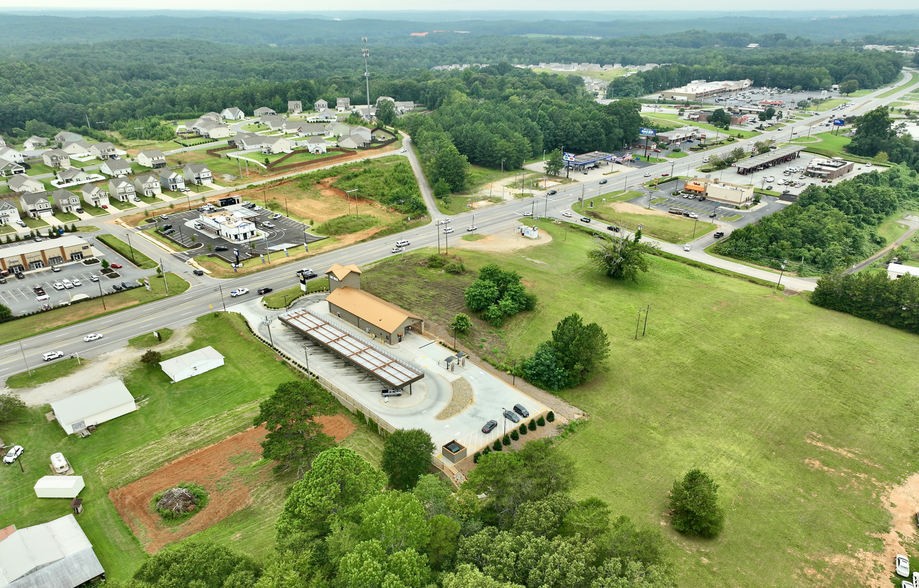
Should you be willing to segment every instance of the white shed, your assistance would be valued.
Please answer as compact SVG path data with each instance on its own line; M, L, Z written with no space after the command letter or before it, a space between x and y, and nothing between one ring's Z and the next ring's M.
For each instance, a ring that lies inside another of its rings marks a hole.
M173 383L181 381L203 373L224 365L224 357L212 347L208 346L168 360L160 362L161 369L169 376Z
M919 268L915 267L907 266L895 263L890 263L887 268L888 276L889 279L898 279L902 276L907 274L915 276L919 276Z
M120 380L109 384L98 387L50 404L57 420L67 434L72 434L93 425L97 425L137 410L134 398Z
M82 490L85 486L84 481L82 476L44 476L38 480L34 486L35 493L38 498L75 498Z

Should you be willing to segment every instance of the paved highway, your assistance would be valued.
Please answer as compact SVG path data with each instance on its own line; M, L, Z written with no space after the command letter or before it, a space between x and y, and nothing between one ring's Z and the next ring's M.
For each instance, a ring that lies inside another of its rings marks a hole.
M67 354L80 353L81 357L89 357L124 346L127 339L164 327L175 327L190 323L203 314L220 310L234 302L228 294L234 287L245 286L251 291L240 300L256 297L257 288L267 286L277 289L289 287L297 283L293 273L297 267L308 266L320 271L335 263L365 265L391 255L392 244L398 237L411 240L410 250L438 245L438 234L443 245L444 239L439 227L432 224L395 236L316 255L299 264L274 267L258 273L228 280L192 276L189 268L170 256L166 263L167 269L181 273L192 285L184 294L25 339L19 342L0 346L0 381L11 375L42 364L41 355L47 351L60 350ZM537 214L571 222L578 219L566 219L560 215L582 196L600 190L599 180L566 187L547 199L542 195L477 210L474 214L479 233L495 233L521 217L524 211L535 210ZM710 256L699 250L684 252L681 245L655 242L662 250L726 269L771 281L776 279L776 274ZM877 98L886 88L865 97L852 99L852 105L841 113L863 112L896 100L897 96ZM705 153L719 153L760 140L787 138L788 130L783 129L765 133L757 137ZM438 214L413 152L407 154L420 181L424 198L435 219L443 216ZM471 224L473 212L451 216L455 232L449 236L450 242L464 234L466 225ZM615 180L627 186L640 184L647 168L625 172ZM800 290L813 290L815 281L784 276L782 282L790 288ZM689 169L701 163L704 154L693 154L675 163L677 172L685 166ZM153 243L141 242L138 248L154 258L167 256ZM828 118L826 113L797 122L795 126L814 124ZM91 332L103 333L104 339L86 344L82 337ZM903 88L917 79L915 70L909 71L898 87ZM657 165L660 170L668 169L671 163ZM15 328L14 321L3 328Z

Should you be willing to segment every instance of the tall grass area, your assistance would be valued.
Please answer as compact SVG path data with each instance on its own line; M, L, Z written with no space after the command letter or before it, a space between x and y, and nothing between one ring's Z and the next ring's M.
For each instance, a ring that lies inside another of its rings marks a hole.
M919 369L914 360L919 337L810 305L805 296L776 296L771 289L653 256L650 271L633 284L610 280L588 265L585 256L592 240L580 232L541 222L553 242L510 253L459 251L464 265L474 271L489 262L520 273L539 301L536 311L517 314L496 334L501 341L479 350L479 333L463 342L483 355L502 345L501 360L524 358L550 336L558 321L575 311L602 326L610 338L611 357L606 368L587 384L560 395L589 414L589 421L559 443L575 462L576 498L598 497L610 503L613 515L626 514L639 524L662 529L680 586L732 587L739 586L795 587L818 584L805 570L843 575L852 571L829 563L832 556L881 551L877 535L889 531L891 516L882 497L886 486L897 484L916 470L911 464L919 436L911 411ZM461 301L464 277L437 275L414 264L403 287L388 275L404 277L406 264L393 259L365 272L362 278L378 294L394 302L413 301L405 307L425 316L449 315ZM696 540L675 533L668 524L667 495L674 481L696 466L704 470L720 485L720 502L727 512L726 528L716 540ZM650 307L646 335L635 340L637 312Z
M134 397L142 404L138 411L103 424L86 440L65 433L58 423L46 420L47 406L30 409L14 422L4 423L3 440L25 446L24 474L17 468L4 468L0 486L4 499L0 505L0 519L21 528L49 521L70 513L68 500L36 499L32 486L39 477L48 473L48 456L61 451L87 483L82 495L86 511L78 517L81 526L88 536L109 578L127 579L146 557L141 545L121 521L107 495L110 489L120 487L149 473L186 452L211 444L249 427L259 401L269 395L279 383L302 377L280 362L264 346L253 341L238 316L221 314L201 317L192 328L193 341L188 348L169 350L163 360L209 344L225 356L225 366L172 385L158 365L137 364L123 375L123 381ZM265 511L246 539L246 552L262 559L274 541L273 523L278 511ZM242 550L237 541L225 540L227 545ZM284 489L265 490L282 496ZM136 351L138 361L142 350Z
M158 263L127 243L111 235L99 235L97 239L127 259L133 262L139 269L152 269L157 267Z
M326 222L321 224L315 228L317 234L335 236L359 232L377 225L381 221L373 215L366 214L363 216L353 216L349 215L336 217Z

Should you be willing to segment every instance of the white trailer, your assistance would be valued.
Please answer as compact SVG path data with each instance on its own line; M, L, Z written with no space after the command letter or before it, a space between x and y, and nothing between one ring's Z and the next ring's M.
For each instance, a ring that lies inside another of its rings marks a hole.
M82 490L86 486L82 476L44 476L37 481L34 487L37 498L75 498Z

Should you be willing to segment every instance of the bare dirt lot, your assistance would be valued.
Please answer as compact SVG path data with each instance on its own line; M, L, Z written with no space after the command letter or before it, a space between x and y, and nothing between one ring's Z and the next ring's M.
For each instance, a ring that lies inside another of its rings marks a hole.
M220 442L183 456L152 473L123 487L110 490L109 496L121 517L141 542L148 553L155 554L168 543L185 538L204 530L251 503L252 489L272 476L270 463L255 464L261 459L261 443L266 431L259 426L237 434ZM150 502L156 493L173 487L181 482L193 482L204 487L209 494L209 503L203 510L180 525L167 527L152 509ZM344 415L318 417L325 432L339 441L354 431L355 427Z
M515 230L519 223L515 222L495 234L489 235L476 241L467 241L459 239L451 244L454 248L482 251L491 251L504 252L515 251L537 245L542 245L551 242L552 238L547 232L541 231L537 239L532 239L521 236Z

